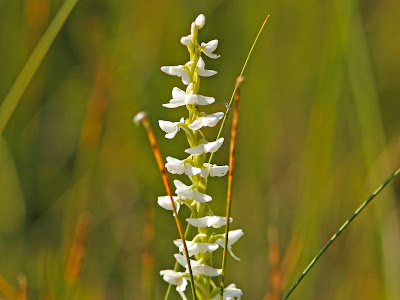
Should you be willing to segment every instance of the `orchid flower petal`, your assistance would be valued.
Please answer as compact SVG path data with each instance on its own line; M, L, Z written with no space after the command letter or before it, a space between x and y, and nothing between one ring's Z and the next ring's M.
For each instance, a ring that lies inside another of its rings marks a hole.
M189 256L191 256L195 255L199 253L213 252L219 248L219 245L214 243L196 243L192 241L186 241L187 249L188 247ZM174 240L174 244L179 248L180 252L184 253L184 249L183 244L181 239L176 239L178 240Z
M207 43L201 43L201 51L207 56L213 59L219 58L220 56L216 54L213 53L213 51L217 48L218 44L218 40L214 39L215 40L210 41Z
M197 218L187 218L186 221L190 224L195 227L201 228L208 227L219 228L225 225L226 225L226 219L225 217L217 216L205 216L207 217ZM232 220L234 219L230 218L230 222L234 221ZM221 244L217 242L223 239L219 239L216 243Z
M194 260L190 260L191 268L194 276L197 276L201 274L212 277L221 275L222 271L221 269L216 269L204 264L200 264L200 263ZM175 254L174 256L178 262L180 264L187 269L187 262L185 256L184 256L180 254Z
M171 210L172 211L173 209L171 201L170 196L159 196L158 199L157 203L163 208L167 210ZM179 199L179 197L173 196L173 201L174 201L177 212L179 212L180 205L178 201Z
M205 117L200 117L196 119L193 123L188 126L191 130L198 130L202 128L203 127L213 127L223 118L224 114L223 112L218 112L209 115Z

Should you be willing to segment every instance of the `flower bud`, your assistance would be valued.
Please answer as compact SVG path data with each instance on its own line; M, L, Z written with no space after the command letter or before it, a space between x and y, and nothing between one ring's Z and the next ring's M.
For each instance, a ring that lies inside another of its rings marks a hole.
M202 14L201 14L196 18L195 23L195 24L200 30L205 24L205 20L206 22L205 16Z

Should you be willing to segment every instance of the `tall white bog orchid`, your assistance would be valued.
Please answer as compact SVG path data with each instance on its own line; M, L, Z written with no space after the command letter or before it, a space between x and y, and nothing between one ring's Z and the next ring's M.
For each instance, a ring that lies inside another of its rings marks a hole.
M214 39L208 42L200 44L197 39L199 30L205 25L205 16L201 13L192 24L190 34L180 39L181 44L187 47L191 59L183 65L161 67L162 71L169 75L180 77L186 87L185 91L175 86L172 90L172 99L162 105L167 108L177 108L185 106L190 114L187 118L181 117L179 122L159 120L159 126L165 133L166 139L172 139L180 132L185 132L190 147L184 151L190 156L182 160L167 156L166 168L171 174L188 175L189 186L180 180L173 180L176 190L173 199L178 209L184 203L191 211L192 216L186 220L191 226L197 227L198 233L191 241L187 241L188 255L196 259L190 261L194 277L198 299L203 300L218 299L220 290L212 279L221 275L221 270L213 265L213 255L218 249L224 247L225 234L219 232L221 227L225 226L227 221L225 217L216 216L211 210L210 204L213 198L206 194L208 176L215 177L224 176L228 171L229 167L205 163L207 154L216 152L223 144L224 138L209 141L205 139L202 129L216 126L224 116L224 112L217 112L208 115L200 110L200 106L210 105L215 102L215 98L198 94L201 77L210 77L218 73L215 71L206 69L202 54L214 60L220 56L214 53L218 45L218 40ZM182 299L186 299L185 292L189 276L185 257L180 254L174 254L175 258L180 265L184 267L183 273L176 270L164 270L160 272L164 280L175 286ZM242 292L235 284L231 284L225 288L224 299L240 299ZM230 231L229 236L228 250L234 258L239 259L232 254L231 246L244 234L241 229ZM160 196L157 203L165 209L172 210L172 205L167 196ZM183 253L182 240L174 240L179 251Z

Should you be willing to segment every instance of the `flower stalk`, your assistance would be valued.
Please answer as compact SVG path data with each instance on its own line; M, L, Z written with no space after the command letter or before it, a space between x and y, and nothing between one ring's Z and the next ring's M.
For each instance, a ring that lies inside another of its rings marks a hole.
M172 270L164 270L160 272L164 280L175 286L182 299L187 299L184 293L191 268L196 289L196 295L199 300L215 300L219 299L220 289L212 278L221 275L222 270L213 267L213 253L221 247L227 249L235 259L231 246L243 235L243 231L239 229L225 234L218 233L219 229L229 223L233 219L215 215L212 210L210 204L213 199L207 192L208 177L220 177L227 174L229 167L207 163L207 154L211 155L220 149L224 141L222 137L209 141L203 133L204 128L216 126L225 114L221 112L207 114L199 110L201 106L210 105L216 101L213 97L199 95L201 77L212 77L218 72L206 69L202 54L214 60L220 56L214 52L218 45L218 40L213 40L206 43L198 43L199 30L205 25L205 17L201 13L192 24L190 34L181 38L180 43L187 47L189 54L189 61L183 65L165 66L161 68L164 73L181 78L182 82L186 87L185 91L175 86L172 91L172 99L162 105L167 108L175 108L186 107L188 111L188 117L175 122L159 120L159 126L166 133L165 137L172 140L182 128L189 145L185 152L189 156L183 159L168 157L164 168L159 169L178 175L187 175L190 181L190 185L178 179L174 180L176 196L171 193L171 189L166 189L171 200L167 203L167 196L158 197L158 204L165 209L172 210L175 217L179 213L179 209L182 205L188 207L192 216L186 220L190 225L197 228L197 234L190 240L181 239L173 241L179 252L184 253L186 257L178 253L174 255L178 264L185 268L185 272L179 272L176 267ZM243 292L232 283L226 289L226 299L239 299ZM225 239L229 234L233 236L227 244ZM168 299L170 289L169 287L165 299ZM156 155L157 160L161 165L161 161ZM188 257L195 258L188 261Z

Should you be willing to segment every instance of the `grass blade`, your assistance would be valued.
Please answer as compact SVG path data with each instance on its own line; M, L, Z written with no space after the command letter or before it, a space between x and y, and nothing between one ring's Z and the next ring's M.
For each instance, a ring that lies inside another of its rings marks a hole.
M233 177L234 164L236 141L239 110L240 87L243 81L243 77L239 76L236 81L236 85L234 98L235 104L233 115L230 144L229 163L228 185L227 194L226 219L225 234L225 238L223 254L222 266L221 283L220 285L221 289L220 296L220 300L224 299L223 298L224 288L224 282L226 262L228 243L229 222L230 218L231 210L231 193Z
M1 135L11 116L18 104L27 87L37 70L43 60L56 37L78 0L66 0L61 7L31 55L14 83L0 107L0 135Z
M250 49L240 74L239 77L242 77L254 48L257 43L260 36L270 16L269 14L264 21ZM236 91L238 88L238 81L237 81L228 105L229 105L227 109L224 117L221 124L216 140L221 137L223 129L230 112L230 108L232 105ZM211 163L215 153L211 153L208 163Z
M145 128L157 162L157 164L162 175L162 179L167 193L170 198L176 223L179 233L181 239L183 243L185 255L187 261L190 278L192 290L192 294L193 300L197 299L195 296L196 294L194 280L191 267L190 260L186 243L185 235L183 231L183 228L178 215L175 204L173 200L172 192L167 175L162 157L156 141L155 136L150 124L149 120L147 116L144 112L140 112L134 117L134 122L141 122Z
M359 214L386 186L400 173L400 168L399 168L387 178L381 186L361 205L354 213L340 228L319 252L314 258L294 284L290 289L283 299L284 300L288 299L289 297L302 280L312 268L318 260L324 253L329 247L337 238L348 226Z

